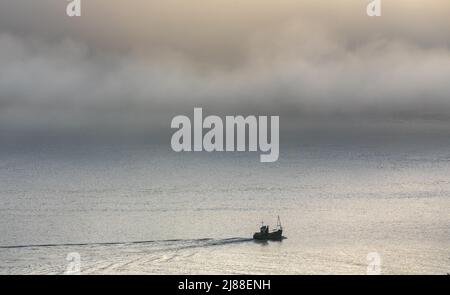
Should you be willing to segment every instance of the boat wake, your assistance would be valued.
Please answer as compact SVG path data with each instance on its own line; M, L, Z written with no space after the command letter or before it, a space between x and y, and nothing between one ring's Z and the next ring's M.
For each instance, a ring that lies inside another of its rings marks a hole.
M81 273L86 274L130 274L201 273L205 264L215 266L210 259L212 252L220 253L216 255L225 255L226 251L254 240L249 238L234 237L234 238L216 239L210 238L190 239L151 240L119 242L40 244L29 244L5 246L0 246L0 274L64 274L68 264L67 258L69 254L76 253L81 257Z
M66 243L36 244L12 245L0 246L0 249L7 249L30 248L36 248L59 247L69 247L98 246L117 246L147 244L177 244L197 246L216 246L235 243L240 243L252 241L253 239L249 238L233 237L235 238L215 239L211 238L189 239L179 239L157 240L151 240L120 242L103 242L81 243Z

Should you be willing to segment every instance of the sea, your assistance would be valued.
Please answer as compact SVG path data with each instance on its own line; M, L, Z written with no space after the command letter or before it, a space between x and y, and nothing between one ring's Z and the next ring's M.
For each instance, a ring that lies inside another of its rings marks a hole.
M272 163L261 163L256 152L174 153L169 144L138 142L101 143L81 142L10 143L0 149L0 274L298 274L446 274L450 272L450 137L393 137L356 138L349 140L321 138L300 139L281 144L279 161ZM251 238L263 222L274 229L279 215L283 229L284 240L257 242Z

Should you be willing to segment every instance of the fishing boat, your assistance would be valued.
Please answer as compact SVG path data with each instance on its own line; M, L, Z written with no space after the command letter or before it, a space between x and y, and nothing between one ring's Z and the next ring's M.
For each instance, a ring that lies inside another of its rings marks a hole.
M282 228L279 216L278 216L276 229L270 231L268 225L264 225L264 223L263 222L260 228L260 232L258 232L254 233L253 238L253 239L258 240L281 240L282 238Z

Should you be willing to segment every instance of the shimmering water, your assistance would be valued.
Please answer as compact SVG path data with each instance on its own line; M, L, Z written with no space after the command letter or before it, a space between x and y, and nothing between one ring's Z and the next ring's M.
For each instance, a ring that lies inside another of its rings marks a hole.
M167 145L139 144L34 145L3 149L0 153L0 246L0 274L62 274L67 269L67 253L78 252L81 256L81 273L90 274L365 274L368 266L367 253L376 252L381 256L381 273L392 274L416 273L441 274L450 272L450 140L439 139L431 141L359 141L343 143L316 141L281 146L280 160L274 164L260 163L258 154L236 153L196 154L177 154L170 151ZM257 230L261 220L275 226L277 214L281 217L286 238L280 242L256 243L249 238Z

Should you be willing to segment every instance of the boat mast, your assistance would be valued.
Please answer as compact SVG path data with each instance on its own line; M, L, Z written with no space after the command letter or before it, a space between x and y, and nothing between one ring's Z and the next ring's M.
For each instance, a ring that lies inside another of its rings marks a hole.
M282 228L281 223L279 215L278 214L277 223L277 228L278 226L281 230Z

